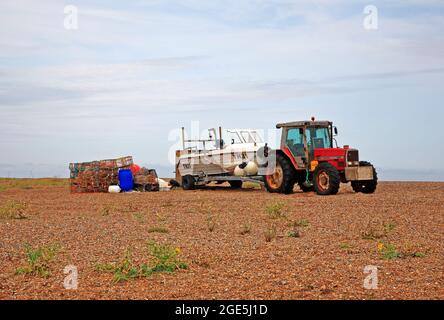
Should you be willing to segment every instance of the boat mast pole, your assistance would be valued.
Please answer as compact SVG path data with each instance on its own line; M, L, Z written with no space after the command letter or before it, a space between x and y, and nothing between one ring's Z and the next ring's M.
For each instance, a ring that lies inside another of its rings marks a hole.
M185 136L185 130L183 126L181 129L181 134L182 132L181 136L182 140L182 150L185 150L185 138L184 134Z
M223 127L219 126L219 149L222 149L223 147L222 132L222 128Z

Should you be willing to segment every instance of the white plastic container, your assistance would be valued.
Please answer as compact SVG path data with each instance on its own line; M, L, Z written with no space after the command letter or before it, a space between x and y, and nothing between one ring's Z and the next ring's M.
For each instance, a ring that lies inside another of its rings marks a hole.
M158 179L159 187L159 191L170 191L171 187L172 186L169 186L168 182L165 181L165 180L158 178L157 181Z
M111 193L119 193L121 192L121 188L117 185L110 185L108 189L108 192Z

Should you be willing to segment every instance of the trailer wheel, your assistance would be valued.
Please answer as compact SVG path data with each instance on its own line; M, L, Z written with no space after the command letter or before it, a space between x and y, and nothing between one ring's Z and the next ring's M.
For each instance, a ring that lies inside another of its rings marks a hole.
M359 181L352 181L351 183L352 187L355 192L361 192L365 194L371 194L375 192L377 187L378 182L378 178L377 173L375 168L373 166L373 180ZM372 164L368 162L364 161L360 161L360 166L372 166Z
M334 195L338 193L340 185L340 175L338 171L334 166L329 163L320 163L316 168L314 174L314 186L315 190L318 195Z
M194 177L190 175L187 175L182 178L182 186L184 190L194 190L195 188L195 182Z
M239 180L235 180L233 181L229 181L229 183L232 189L238 189L242 188L242 184L243 182Z
M288 194L292 193L294 187L296 176L296 172L290 160L281 154L277 154L276 161L276 167L274 172L272 175L268 175L264 177L265 186L268 192L273 193L281 193Z

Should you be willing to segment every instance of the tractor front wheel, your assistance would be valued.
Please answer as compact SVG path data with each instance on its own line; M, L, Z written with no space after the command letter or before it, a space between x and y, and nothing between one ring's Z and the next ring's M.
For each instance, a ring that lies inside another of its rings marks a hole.
M365 194L371 194L375 192L377 187L378 181L377 173L375 168L373 166L373 180L357 181L352 181L351 185L352 185L353 190L356 192L361 192ZM368 162L364 161L360 161L360 166L372 166L372 164Z
M265 176L264 180L267 191L271 193L281 193L288 194L292 193L294 186L296 173L294 168L290 160L281 154L277 154L276 159L276 166L273 174Z
M334 195L338 193L340 185L340 175L337 169L332 165L328 163L320 163L316 168L314 174L314 189L318 195Z

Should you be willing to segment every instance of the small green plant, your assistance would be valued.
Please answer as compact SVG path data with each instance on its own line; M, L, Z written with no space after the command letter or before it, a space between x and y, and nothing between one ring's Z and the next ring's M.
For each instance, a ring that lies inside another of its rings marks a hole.
M347 243L342 243L339 245L340 249L347 250L352 248L352 245L351 245Z
M266 230L264 234L266 242L271 242L275 237L276 239L276 232L277 234L276 225L274 224L270 224L270 225Z
M382 259L387 260L392 260L397 259L402 257L402 254L398 251L397 250L394 245L390 244L383 244L383 245L380 251L381 251Z
M101 207L99 211L102 216L108 216L114 212L114 207L110 205L105 205Z
M422 252L413 252L412 254L411 252L411 257L416 258L424 258L426 255L426 253Z
M20 201L10 200L3 204L0 208L0 219L25 219L27 218L26 213L27 207L28 207L26 203Z
M152 227L148 229L148 232L151 233L169 233L169 230L166 228L158 226L154 226L156 227Z
M241 229L240 234L243 235L249 234L251 231L251 224L249 223L245 224L244 223L241 227Z
M370 226L370 224L369 223L368 229L362 232L361 231L361 235L362 239L369 240L378 240L384 238L388 236L390 232L394 230L396 226L394 223L383 223L380 225L374 226Z
M139 222L143 222L145 215L143 213L139 212L135 212L134 214L133 212L133 217Z
M298 230L292 230L294 231L289 231L287 235L289 236L287 237L295 238L299 238L300 236L300 234Z
M164 202L163 202L161 206L164 207L172 207L173 205L172 201L168 201L168 200Z
M286 206L286 203L284 202L276 201L269 204L265 207L265 211L267 214L271 219L286 218L285 212L283 212L283 210Z
M113 272L115 268L116 267L112 264L108 263L97 263L94 265L94 269L97 271L102 272Z
M413 258L424 258L427 254L424 252L413 252L412 255Z
M130 249L126 249L122 260L118 263L97 263L95 266L95 270L99 272L114 273L113 282L115 283L143 277L148 277L157 272L173 272L179 269L188 269L188 265L178 259L178 255L180 252L180 248L174 248L164 245L160 245L154 242L148 242L148 249L149 263L143 263L139 265L135 264L132 259L132 253Z
M401 250L404 257L421 258L425 257L427 254L428 250L425 250L422 246L418 246L418 244L407 244L403 246L402 250Z
M188 269L188 265L185 263L179 260L177 256L180 252L180 248L173 248L169 246L156 244L155 242L148 242L148 248L150 256L154 261L154 265L150 268L151 272L173 272L178 269Z
M161 212L155 212L155 215L158 222L165 222L167 219L167 217Z
M292 226L297 227L308 227L310 223L309 222L307 219L302 219L297 221L296 221L291 224Z
M387 235L385 234L375 230L376 229L371 228L367 230L362 232L361 235L362 239L367 240L375 240L383 238Z
M393 223L385 223L384 225L384 229L386 233L388 233L395 229L396 225Z
M132 254L130 248L125 251L124 257L114 270L114 282L118 282L125 281L139 277L139 268L133 264L132 259Z
M50 263L52 262L59 250L59 247L56 245L48 245L40 247L34 249L29 243L25 243L24 247L27 263L25 266L16 269L16 274L28 274L37 275L43 277L50 277Z

